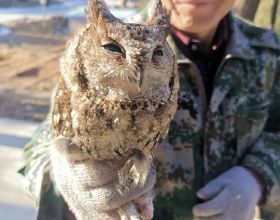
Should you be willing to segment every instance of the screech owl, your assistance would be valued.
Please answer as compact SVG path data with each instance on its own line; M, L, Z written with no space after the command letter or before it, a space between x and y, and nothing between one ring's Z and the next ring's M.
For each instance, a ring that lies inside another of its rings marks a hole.
M144 24L125 23L113 16L102 0L89 0L88 9L88 23L68 44L65 53L61 59L61 77L53 100L52 111L52 124L56 137L64 137L68 139L95 160L121 160L125 158L130 158L125 167L130 170L133 165L135 171L135 175L123 177L123 183L126 187L129 178L139 178L139 184L144 184L149 168L152 164L154 150L160 137L166 135L170 122L174 115L177 107L178 81L176 61L174 55L166 42L166 38L169 32L169 16L162 6L160 0L156 0L150 17ZM130 190L128 185L124 190ZM133 155L138 155L136 159Z

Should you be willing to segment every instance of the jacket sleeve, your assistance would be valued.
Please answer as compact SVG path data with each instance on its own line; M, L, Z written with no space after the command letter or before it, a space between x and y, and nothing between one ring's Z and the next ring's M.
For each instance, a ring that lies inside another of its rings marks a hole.
M46 220L57 219L55 220L70 219L74 218L68 218L67 215L70 215L66 204L61 196L56 189L55 184L50 173L49 144L53 137L53 134L50 121L50 113L47 118L42 122L38 129L34 133L30 142L25 145L24 149L24 153L25 165L19 172L25 176L24 187L29 194L35 201L35 202L38 207L38 212L37 219Z
M261 134L257 141L249 151L246 155L242 163L242 165L254 171L258 176L262 178L264 185L264 190L263 197L260 203L260 205L264 208L274 212L276 211L279 212L280 208L280 59L278 56L278 60L276 64L274 81L272 89L270 93L270 103L268 111L268 118L264 130Z
M31 140L24 146L23 154L25 165L19 172L25 176L24 187L31 197L35 199L36 202L38 202L40 195L41 187L44 173L48 170L50 166L49 149L49 143L52 137L52 133L51 128L49 117L47 117L41 124L38 128L33 135Z

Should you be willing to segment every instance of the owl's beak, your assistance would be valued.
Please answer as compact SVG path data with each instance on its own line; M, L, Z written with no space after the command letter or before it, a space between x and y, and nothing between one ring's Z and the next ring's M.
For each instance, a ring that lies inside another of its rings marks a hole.
M143 84L144 76L144 70L141 68L139 69L138 70L135 74L136 83L138 87L138 89L142 89L141 88Z
M139 75L139 79L138 84L139 88L141 88L143 84L144 75L143 71L140 71Z

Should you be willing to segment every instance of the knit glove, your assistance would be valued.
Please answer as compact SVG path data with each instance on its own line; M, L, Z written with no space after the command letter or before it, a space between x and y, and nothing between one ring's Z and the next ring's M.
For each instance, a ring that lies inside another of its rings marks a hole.
M193 211L194 216L194 220L253 220L255 213L255 208L261 196L261 188L255 176L245 168L238 166L236 166L219 176L215 179L211 181L204 187L197 192L197 196L206 202L194 206Z
M113 220L115 219L128 220L152 219L152 198L151 193L156 179L155 170L151 167L145 183L140 185L132 180L124 191L123 185L120 185L118 173L127 161L116 160L112 161L97 161L90 158L90 155L83 153L76 145L72 144L66 139L61 138L54 143L51 149L51 157L52 169L56 184L58 189L73 212L78 220L104 220L108 219Z

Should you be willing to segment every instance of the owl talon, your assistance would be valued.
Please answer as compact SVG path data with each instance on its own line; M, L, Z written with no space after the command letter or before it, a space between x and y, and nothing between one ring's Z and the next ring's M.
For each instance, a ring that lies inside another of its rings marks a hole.
M116 160L117 158L118 160L128 156L131 152L131 149L129 147L125 146L121 146L117 148L112 151L113 154Z
M134 180L131 178L129 178L125 180L125 182L120 183L119 189L118 190L120 194L124 194L130 192L133 184L134 184Z

